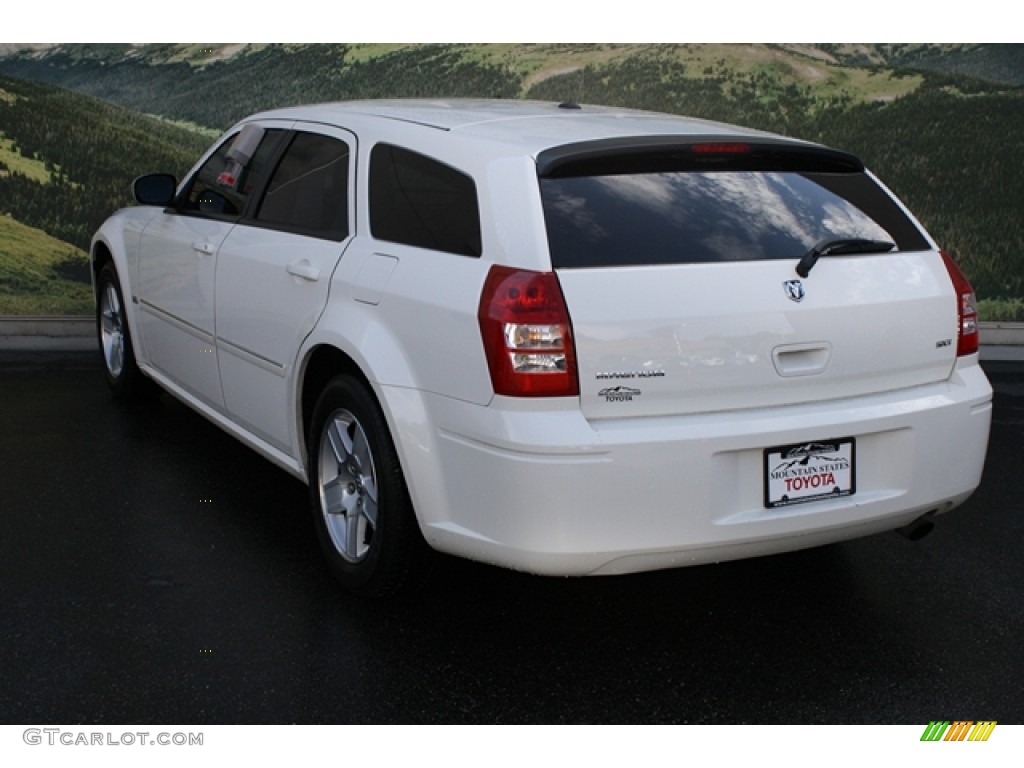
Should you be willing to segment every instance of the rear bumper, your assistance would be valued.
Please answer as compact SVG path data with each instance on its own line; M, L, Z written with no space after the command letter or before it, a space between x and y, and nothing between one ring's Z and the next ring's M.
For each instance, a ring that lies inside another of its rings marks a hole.
M960 365L947 382L841 401L756 410L664 418L588 421L560 400L526 402L497 398L488 408L407 390L384 392L395 430L399 430L403 463L424 536L438 550L530 572L554 575L612 574L689 565L795 550L897 528L926 513L944 513L964 501L979 484L988 440L992 389L974 359ZM857 441L857 493L851 496L773 509L764 508L763 450L767 447L850 436Z

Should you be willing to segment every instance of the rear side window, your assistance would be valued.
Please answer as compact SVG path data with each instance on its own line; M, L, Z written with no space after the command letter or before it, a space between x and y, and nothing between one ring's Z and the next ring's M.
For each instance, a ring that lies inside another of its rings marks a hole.
M929 247L919 230L888 195L866 173L775 169L744 170L741 163L731 162L726 169L653 171L647 162L642 172L628 173L628 163L620 164L615 173L541 178L540 183L553 267L559 268L674 264L799 258L817 243L834 238L860 238L893 242L899 250L923 250Z
M475 184L469 176L432 158L393 145L378 144L371 151L369 178L370 227L373 236L378 239L478 258L482 251L479 209Z
M256 216L257 221L309 234L341 240L348 235L348 188L349 146L336 138L309 133L298 133L288 147L272 176Z

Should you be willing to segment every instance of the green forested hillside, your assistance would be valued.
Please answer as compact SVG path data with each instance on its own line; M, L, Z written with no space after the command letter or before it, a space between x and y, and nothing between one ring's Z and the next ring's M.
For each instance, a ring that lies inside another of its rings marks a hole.
M934 237L964 267L981 298L1024 297L1024 130L1024 90L964 95L953 88L928 86L894 103L857 106L840 114L827 114L821 121L817 140L845 148L867 159L871 167L907 204Z
M370 97L522 97L638 107L722 120L830 144L859 154L908 204L938 240L962 263L982 298L1006 297L1024 304L1024 130L1024 103L1022 46L857 44L829 45L168 45L66 46L0 57L0 72L61 84L137 110L220 130L247 113L288 104ZM101 218L128 199L128 182L138 173L163 168L181 173L210 139L42 85L0 80L0 210L71 243L83 245Z
M82 315L92 313L93 301L88 275L87 253L75 247L13 220L10 216L0 215L0 315Z
M204 63L202 59L187 61L167 55L166 46L148 52L162 63L153 63L151 58L128 57L111 60L104 57L83 56L82 45L61 50L41 59L33 56L0 60L0 73L58 84L138 110L222 129L253 111L310 102L364 98L433 96L437 97L483 96L512 99L518 95L521 78L507 68L466 57L458 46L433 45L375 49L370 57L348 45L259 46L227 59Z
M130 184L134 177L148 170L164 170L182 175L208 143L207 137L65 90L46 85L0 78L0 167L0 215L9 214L16 220L84 249L96 228L109 213L131 202Z
M133 178L150 169L184 174L208 143L209 138L95 99L52 86L0 77L0 314L89 314L92 304L85 251L94 232L109 213L132 202L130 187Z
M961 75L1019 86L1024 85L1024 44L995 44L952 46L896 45L887 62L894 66Z
M142 111L185 120L220 129L256 110L307 102L382 97L522 97L548 78L569 75L573 86L567 98L596 103L583 70L621 66L627 70L638 60L656 60L667 66L666 77L713 83L708 95L729 101L735 80L749 77L808 92L824 103L894 98L918 87L922 78L916 75L894 77L879 53L869 68L844 66L840 58L814 46L736 45L574 44L449 44L443 45L326 44L320 45L146 45L68 45L0 57L0 73L60 85ZM726 82L726 89L713 87Z
M1006 44L950 43L942 44L821 44L805 47L814 49L833 61L852 67L873 67L884 66L901 69L961 75L996 83L1019 86L1024 85L1024 44Z

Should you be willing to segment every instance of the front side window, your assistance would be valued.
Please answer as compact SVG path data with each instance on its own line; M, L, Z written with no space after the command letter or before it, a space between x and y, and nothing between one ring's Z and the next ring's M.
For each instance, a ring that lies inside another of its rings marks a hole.
M256 216L257 221L309 234L341 240L348 235L348 210L349 148L343 141L326 136L309 133L298 133L288 147L272 176Z
M447 165L426 156L388 144L377 144L371 152L369 179L370 222L372 235L377 239L478 258L482 251L482 244L479 209L475 184L469 176Z
M179 210L221 216L237 217L243 214L247 199L265 175L267 168L284 134L283 130L266 130L253 126L259 133L248 133L244 131L234 134L221 144L195 174L179 205Z

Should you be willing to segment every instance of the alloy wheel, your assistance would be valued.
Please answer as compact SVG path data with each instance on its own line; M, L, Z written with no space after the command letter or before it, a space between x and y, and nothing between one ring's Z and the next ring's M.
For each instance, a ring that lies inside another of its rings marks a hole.
M377 527L378 497L377 479L374 461L366 433L357 418L349 410L339 409L330 414L322 433L319 455L319 489L320 507L327 531L336 550L346 561L354 563L362 561L369 553Z
M100 332L102 349L105 362L110 375L115 378L120 377L124 367L125 356L124 335L124 322L123 311L115 285L107 282L101 294L101 315Z

